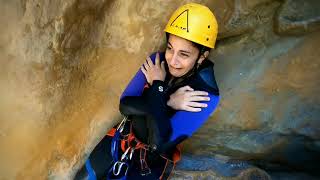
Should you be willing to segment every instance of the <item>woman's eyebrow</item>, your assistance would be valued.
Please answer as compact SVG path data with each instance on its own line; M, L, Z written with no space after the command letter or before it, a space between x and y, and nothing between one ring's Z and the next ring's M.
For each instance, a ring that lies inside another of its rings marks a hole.
M186 50L180 50L180 52L189 54L192 53ZM173 47L169 41L168 44L169 45L172 47Z
M191 52L185 50L181 50L179 51L185 53L190 54Z

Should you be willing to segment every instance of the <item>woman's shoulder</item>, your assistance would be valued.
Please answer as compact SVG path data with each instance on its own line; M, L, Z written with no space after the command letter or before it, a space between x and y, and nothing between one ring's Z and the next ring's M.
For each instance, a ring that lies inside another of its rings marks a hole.
M165 60L165 53L160 51L156 51L158 52L154 52L149 55L149 56L154 63L156 58L157 53L159 53L159 56L161 61Z
M195 78L192 80L194 81L193 83L196 89L201 90L203 90L216 95L219 95L219 89L215 78L214 69L214 63L207 59L201 64L196 74L195 73Z

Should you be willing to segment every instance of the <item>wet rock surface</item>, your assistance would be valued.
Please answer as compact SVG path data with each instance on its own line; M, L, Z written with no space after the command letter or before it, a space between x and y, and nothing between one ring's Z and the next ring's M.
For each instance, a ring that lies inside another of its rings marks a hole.
M316 0L309 0L301 2L292 0L286 0L278 11L278 15L276 16L275 23L275 31L280 34L285 35L301 35L315 31L320 30L320 13L319 9L320 5L320 2Z
M104 135L121 117L118 111L118 99L123 89L144 60L147 55L157 50L163 50L165 40L163 29L168 18L177 7L191 1L152 1L92 0L44 1L14 0L10 1L0 0L0 95L0 179L72 179L74 173L82 164L95 145ZM215 70L222 97L220 105L204 126L191 138L183 144L185 156L173 174L173 179L314 179L319 178L320 124L320 93L319 48L320 36L319 27L320 11L319 0L298 1L288 0L233 0L217 1L201 0L193 1L205 4L213 10L219 21L219 34L217 48L212 51L210 59L215 62Z
M253 166L246 162L233 160L226 156L219 156L217 155L209 157L189 155L185 155L177 166L173 174L172 178L175 179L256 179L267 180L271 179L269 175L264 171L260 169Z

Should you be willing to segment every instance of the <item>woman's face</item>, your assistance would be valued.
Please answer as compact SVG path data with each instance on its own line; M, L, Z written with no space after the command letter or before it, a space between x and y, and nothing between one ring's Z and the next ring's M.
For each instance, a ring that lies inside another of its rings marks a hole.
M168 65L170 74L175 77L180 77L184 75L192 69L196 62L198 57L199 52L198 48L193 45L193 43L187 40L171 34L170 33L169 37L165 54L165 58ZM200 58L199 63L201 63L202 62L204 58Z

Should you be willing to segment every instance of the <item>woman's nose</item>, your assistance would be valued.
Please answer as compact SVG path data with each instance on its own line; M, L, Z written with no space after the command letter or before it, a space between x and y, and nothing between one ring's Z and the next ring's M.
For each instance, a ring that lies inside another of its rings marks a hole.
M178 62L177 55L173 54L171 59L170 64L171 66L176 67L178 66Z

